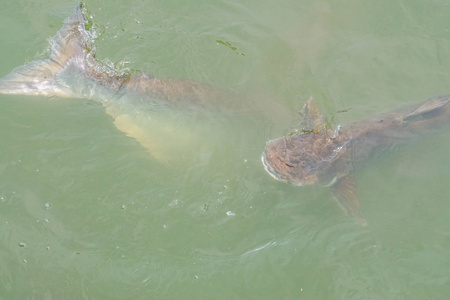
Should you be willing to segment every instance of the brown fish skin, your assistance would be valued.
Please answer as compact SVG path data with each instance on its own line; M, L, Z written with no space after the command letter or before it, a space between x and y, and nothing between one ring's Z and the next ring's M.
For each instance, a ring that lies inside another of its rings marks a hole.
M388 149L396 144L402 143L435 126L447 123L450 119L450 93L403 108L392 110L373 118L353 123L346 127L340 129L338 134L333 136L324 128L303 130L300 134L282 137L268 142L262 155L262 162L267 172L274 178L278 180L291 183L297 186L316 185L329 186L332 190L332 197L361 225L367 225L359 210L359 205L356 195L356 184L349 175L371 157L375 153ZM320 124L322 120L312 102L308 101L304 108L306 113L305 117L309 123Z

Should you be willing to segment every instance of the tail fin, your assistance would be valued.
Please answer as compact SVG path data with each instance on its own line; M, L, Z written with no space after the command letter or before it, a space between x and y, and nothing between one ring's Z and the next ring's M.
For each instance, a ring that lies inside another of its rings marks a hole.
M72 15L65 21L64 25L51 42L52 45L50 59L35 61L15 69L8 75L0 79L0 94L13 94L32 95L53 96L66 97L75 96L61 78L62 71L72 65L82 70L86 67L85 59L87 51L86 38L83 34L86 32L84 18L81 9L83 4L80 4Z

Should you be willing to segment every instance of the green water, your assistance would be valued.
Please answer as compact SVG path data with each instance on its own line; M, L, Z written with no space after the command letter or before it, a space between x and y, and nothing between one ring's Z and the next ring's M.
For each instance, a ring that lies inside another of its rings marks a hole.
M338 115L341 124L388 108L450 91L450 4L444 1L334 1L143 1L86 1L95 25L102 34L97 42L97 57L160 76L190 79L225 87L254 101L255 111L271 111L250 117L203 115L180 118L178 126L196 138L193 146L173 164L161 165L138 143L117 130L101 105L88 100L14 96L0 96L0 299L446 299L450 293L450 230L449 171L450 132L448 128L374 161L355 173L361 209L369 225L362 228L346 217L324 188L297 188L274 180L266 174L259 159L267 140L280 136L297 117L297 111L311 95L327 114L350 108L350 112ZM28 61L46 56L49 41L78 2L49 0L35 1L4 1L0 14L0 77ZM175 148L182 133L167 137Z

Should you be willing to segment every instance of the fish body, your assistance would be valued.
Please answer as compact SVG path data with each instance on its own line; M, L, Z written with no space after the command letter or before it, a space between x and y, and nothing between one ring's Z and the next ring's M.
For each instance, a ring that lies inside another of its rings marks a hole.
M164 78L156 78L147 73L130 74L126 72L120 72L109 66L103 64L95 58L95 52L94 39L86 28L86 22L82 10L84 5L80 4L51 41L51 53L49 59L35 61L15 69L8 75L0 79L0 94L28 95L35 96L82 98L95 100L102 103L121 96L130 94L148 98L169 105L177 106L198 105L205 105L211 92L198 83L187 80Z
M15 69L8 75L0 79L0 94L92 99L100 103L106 108L106 112L114 119L114 124L118 129L136 140L158 161L162 163L167 163L169 153L173 148L173 143L168 145L169 135L176 133L180 151L183 146L183 141L191 140L193 135L187 130L181 126L176 127L173 122L180 114L157 114L158 112L177 111L185 113L187 111L206 111L210 112L224 110L222 94L218 90L207 85L192 81L173 78L157 78L147 73L139 73L121 72L110 66L103 64L95 58L95 39L90 31L86 29L86 22L83 12L83 4L80 4L71 16L66 19L63 26L51 41L51 53L49 58L32 62ZM179 157L178 153L172 153L172 157Z
M268 142L262 155L262 161L266 170L273 178L299 186L314 185L319 185L331 187L332 196L344 209L348 214L354 217L359 224L365 225L366 223L359 210L359 205L356 195L356 183L350 175L355 170L364 164L371 156L404 142L433 127L447 123L450 119L450 94L440 96L402 108L392 110L369 119L355 122L338 130L338 132L331 132L323 126L323 117L318 111L311 100L305 104L302 114L308 127L295 134L279 138Z

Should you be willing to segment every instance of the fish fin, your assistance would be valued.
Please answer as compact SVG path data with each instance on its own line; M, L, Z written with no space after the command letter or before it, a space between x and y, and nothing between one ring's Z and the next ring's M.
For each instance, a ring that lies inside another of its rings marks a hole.
M448 104L450 101L449 97L439 97L437 98L431 99L431 100L422 105L418 108L404 117L405 122L406 121L411 121L415 119L415 118L422 117L426 114L437 111L441 108Z
M60 75L64 69L75 66L78 70L83 70L85 65L85 59L87 50L85 37L83 35L85 28L84 18L81 9L83 4L80 4L75 11L65 22L63 26L51 42L51 53L49 59L35 61L15 69L8 75L0 79L0 94L11 94L32 95L53 96L68 97L75 96L69 87L64 82Z
M342 208L346 211L347 215L353 217L356 223L363 226L367 225L366 220L362 216L359 208L359 204L356 193L356 184L355 180L351 177L347 176L334 185L331 189L331 194L332 196Z
M122 132L126 134L126 135L135 139L159 162L166 165L168 163L163 150L150 136L147 131L143 130L131 116L127 114L121 112L113 106L106 106L105 104L106 112L114 118L114 126Z
M323 114L320 111L317 106L316 106L312 97L310 97L306 103L304 105L300 113L301 116L303 117L304 129L312 129L310 130L316 129L322 125L324 118Z
M139 114L107 102L103 102L107 114L114 119L113 123L119 131L134 139L159 163L168 167L178 166L190 157L190 151L194 151L199 145L197 137L192 131L186 128L177 126L174 123L172 118L168 118L157 114L150 116L146 114Z

